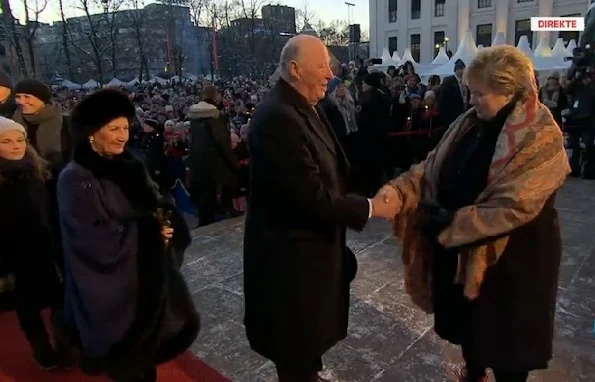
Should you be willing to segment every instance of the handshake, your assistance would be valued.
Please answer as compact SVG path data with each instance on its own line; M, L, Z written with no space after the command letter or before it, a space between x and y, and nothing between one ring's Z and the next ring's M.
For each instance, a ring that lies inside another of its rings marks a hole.
M375 217L389 220L394 220L395 216L399 213L402 205L401 197L398 191L389 185L386 185L379 190L374 198L370 200L372 207L371 215Z

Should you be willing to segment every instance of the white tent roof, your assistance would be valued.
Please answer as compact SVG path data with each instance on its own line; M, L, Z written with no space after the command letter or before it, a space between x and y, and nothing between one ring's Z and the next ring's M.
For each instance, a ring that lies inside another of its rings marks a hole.
M62 80L61 86L65 87L69 89L79 89L82 87L81 85L68 80L64 80L63 82Z
M532 56L533 53L530 44L526 35L522 35L519 39L517 46L517 48L526 53L527 55Z
M506 44L506 40L505 36L503 32L497 32L493 40L492 45L493 46L504 45Z
M166 84L167 82L167 80L157 76L156 76L147 81L148 82L154 84L154 83L158 83L162 85Z
M563 58L567 57L567 53L566 48L564 44L564 42L562 38L558 38L553 48L552 49L552 54L554 57Z
M177 75L175 75L171 77L170 80L171 82L172 80L178 82L180 81L180 77Z
M413 57L411 52L410 48L406 48L404 52L400 62L399 61L399 65L403 65L408 61L412 63L415 68L416 66L417 68L418 64Z
M399 64L401 60L400 56L399 56L397 51L395 50L392 55L392 59L395 63Z
M91 79L82 85L82 87L86 89L93 89L99 87L100 84L96 81L92 79Z
M551 57L553 56L552 51L547 40L547 38L543 37L542 37L539 42L533 53L533 57L539 58L540 57Z
M133 80L129 81L126 85L128 86L132 86L136 85L140 83L140 81L138 77L136 77Z
M576 43L575 39L571 39L568 43L568 44L566 48L568 56L573 56L573 49L577 47L577 43Z
M433 70L430 74L434 74L443 76L446 75L452 75L454 72L454 65L456 61L460 59L467 65L468 65L478 52L478 49L475 42L471 31L469 30L464 33L464 34L458 47L457 50L451 58L449 62Z
M381 58L382 60L382 65L385 66L389 66L394 65L392 66L397 66L398 64L393 61L388 49L389 48L384 48L383 51Z
M114 76L106 85L107 87L124 86L126 85L126 83L120 80L115 77Z
M441 46L437 55L432 62L431 65L443 65L449 62L450 59L447 54L444 46Z

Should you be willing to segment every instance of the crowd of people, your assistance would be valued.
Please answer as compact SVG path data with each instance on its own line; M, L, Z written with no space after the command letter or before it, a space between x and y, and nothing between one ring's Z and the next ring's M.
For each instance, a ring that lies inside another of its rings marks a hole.
M542 88L530 61L513 47L486 48L468 66L458 59L451 77L431 76L425 85L411 62L380 73L371 65L373 60L330 64L327 50L316 37L293 37L281 54L281 78L273 85L239 77L228 81L175 82L86 91L52 87L32 78L14 84L5 73L0 73L0 244L0 297L10 294L12 303L37 363L45 369L76 366L91 374L106 373L117 382L156 381L155 366L187 349L197 336L201 321L179 270L191 241L187 215L195 215L200 227L247 212L245 250L246 330L253 349L276 363L280 381L317 382L323 353L346 335L349 284L357 272L356 258L345 244L345 228L362 230L371 216L394 220L396 237L403 242L408 292L423 311L435 313L437 334L461 346L467 364L462 381L484 381L486 367L494 368L498 381L525 381L530 370L546 367L551 355L555 286L561 251L553 199L567 174L595 180L595 156L592 109L595 101L595 86L589 73L579 73L575 79L562 84L559 72L550 74ZM41 309L52 308L54 343L43 323ZM524 131L505 144L499 139L522 120ZM562 127L567 131L571 159L564 150ZM539 178L541 185L528 190L526 185Z

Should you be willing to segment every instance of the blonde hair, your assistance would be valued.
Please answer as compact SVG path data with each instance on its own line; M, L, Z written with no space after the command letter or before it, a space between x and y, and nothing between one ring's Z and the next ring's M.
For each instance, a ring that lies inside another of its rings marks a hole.
M519 100L524 101L529 97L536 94L537 90L533 64L531 60L525 53L513 46L509 45L500 45L498 46L485 48L480 51L467 67L464 74L464 82L475 81L482 82L499 94L517 96Z

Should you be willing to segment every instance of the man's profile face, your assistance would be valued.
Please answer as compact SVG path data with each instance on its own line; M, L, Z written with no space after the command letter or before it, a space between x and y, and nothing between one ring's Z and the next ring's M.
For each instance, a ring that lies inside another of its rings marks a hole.
M294 73L303 90L305 98L313 105L325 97L328 81L334 77L330 65L330 57L326 47L320 42L315 42L304 42L304 47L298 60L295 64Z

